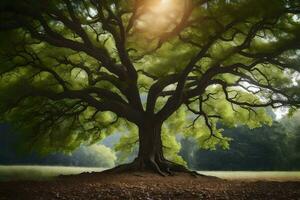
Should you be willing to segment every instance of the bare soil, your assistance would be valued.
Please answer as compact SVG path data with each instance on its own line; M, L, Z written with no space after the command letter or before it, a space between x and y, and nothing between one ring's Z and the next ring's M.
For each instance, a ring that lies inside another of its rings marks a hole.
M163 177L156 174L144 172L116 174L102 173L86 173L78 175L68 176L62 176L50 181L28 181L6 182L0 183L0 200L41 200L55 199L68 200L77 200L81 199L88 200L96 199L103 200L108 199L119 200L133 199L152 200L161 199L165 200L169 199L184 200L192 199L225 200L261 199L272 200L286 200L291 199L296 200L300 200L300 182L285 182L263 181L229 181L207 176L202 176L194 177L185 173L178 173L173 176Z

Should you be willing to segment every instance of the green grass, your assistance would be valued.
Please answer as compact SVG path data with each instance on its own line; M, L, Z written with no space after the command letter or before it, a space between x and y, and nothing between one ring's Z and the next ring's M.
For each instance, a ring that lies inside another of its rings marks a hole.
M255 181L259 180L276 181L300 181L300 171L197 171L200 173L217 177L230 180L240 180Z
M92 172L101 171L104 169L102 168L97 168L79 167L75 167L53 166L36 166L32 165L34 166L0 166L0 181L19 180L48 180L56 176L60 175L64 175L79 174L83 172Z
M53 179L55 176L62 175L79 174L85 172L98 172L104 170L103 168L74 167L52 166L0 166L0 181L25 180L40 180L38 181ZM260 172L254 171L199 171L199 173L215 176L226 179L233 180L242 180L253 181L257 180L280 181L300 181L300 172L267 171L258 171Z

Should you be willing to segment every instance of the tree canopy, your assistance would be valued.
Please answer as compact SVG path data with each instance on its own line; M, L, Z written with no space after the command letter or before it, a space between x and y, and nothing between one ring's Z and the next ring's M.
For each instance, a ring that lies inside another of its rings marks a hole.
M45 152L56 150L72 150L84 142L92 144L119 130L125 135L121 142L129 146L139 141L139 157L143 157L142 162L151 163L156 169L165 168L169 172L169 164L161 153L163 146L167 155L179 152L175 134L180 133L187 138L191 136L204 148L214 148L218 145L228 149L229 138L222 136L222 129L218 128L218 122L230 127L245 125L251 128L259 127L263 124L271 124L271 119L267 114L265 108L289 107L292 114L300 105L299 75L300 67L300 3L292 0L279 0L271 2L267 0L132 0L125 1L113 0L49 0L45 1L31 0L3 0L0 4L1 55L0 78L0 104L1 120L8 121L34 141L34 146Z

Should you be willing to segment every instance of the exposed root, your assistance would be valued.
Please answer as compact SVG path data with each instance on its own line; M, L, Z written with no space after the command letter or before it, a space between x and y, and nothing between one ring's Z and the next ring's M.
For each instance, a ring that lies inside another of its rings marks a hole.
M165 159L159 159L155 160L151 159L146 159L136 158L133 162L128 164L124 164L108 170L104 171L104 173L116 173L131 172L148 171L153 172L165 177L166 175L172 176L176 175L176 172L185 173L189 174L195 177L204 176L206 176L201 174L200 174L195 171L192 171L181 165Z
M158 173L162 176L166 176L166 174L161 170L159 166L156 162L157 161L151 160L150 161L151 165L153 165L153 167L157 173Z
M187 173L195 177L200 176L206 176L201 174L200 174L195 171L192 171L188 169L182 165L178 164L168 160L164 159L164 160L161 164L167 171L170 175L175 175L176 171L177 172Z
M134 171L133 163L128 163L130 164L123 164L115 167L111 169L105 170L104 169L103 173L118 173L127 172Z

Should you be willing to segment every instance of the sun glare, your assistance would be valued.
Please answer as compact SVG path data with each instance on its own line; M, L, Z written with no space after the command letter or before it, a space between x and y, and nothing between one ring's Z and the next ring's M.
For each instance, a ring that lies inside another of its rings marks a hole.
M163 33L168 31L171 29L179 22L183 12L183 2L185 1L179 0L148 0L142 8L139 11L141 14L139 18L136 23L135 29L139 32L145 33L150 37L156 37Z

